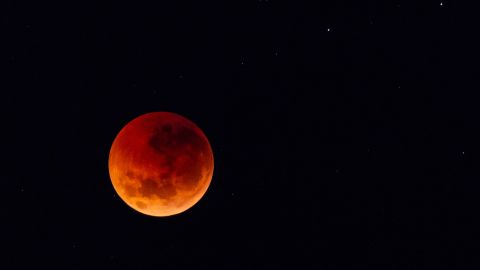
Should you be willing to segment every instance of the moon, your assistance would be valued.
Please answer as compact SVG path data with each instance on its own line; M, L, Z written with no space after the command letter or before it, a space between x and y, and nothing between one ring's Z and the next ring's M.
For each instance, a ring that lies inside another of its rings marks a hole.
M114 140L110 150L108 164L111 181L115 190L119 196L127 205L141 213L151 216L161 217L175 215L183 212L195 205L205 194L211 182L214 166L213 153L209 142L206 136L199 127L185 117L169 112L152 112L140 116L134 119L122 128Z

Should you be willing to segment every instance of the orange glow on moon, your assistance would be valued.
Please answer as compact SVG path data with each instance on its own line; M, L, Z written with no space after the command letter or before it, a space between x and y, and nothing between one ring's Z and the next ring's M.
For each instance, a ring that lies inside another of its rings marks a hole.
M134 209L144 214L152 216L171 216L185 211L197 203L206 192L212 179L214 163L212 150L208 140L202 130L189 120L179 115L168 112L154 112L142 115L129 122L117 135L112 145L109 156L109 172L114 189L125 203Z

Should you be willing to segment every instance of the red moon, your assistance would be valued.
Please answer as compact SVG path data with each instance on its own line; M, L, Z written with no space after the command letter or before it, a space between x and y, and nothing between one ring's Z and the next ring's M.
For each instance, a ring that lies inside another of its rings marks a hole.
M139 116L127 124L118 134L112 144L109 156L109 172L113 187L123 201L132 208L144 214L157 217L174 215L185 211L197 203L206 192L212 179L214 163L212 150L208 140L202 130L189 120L179 115L168 112L153 112Z

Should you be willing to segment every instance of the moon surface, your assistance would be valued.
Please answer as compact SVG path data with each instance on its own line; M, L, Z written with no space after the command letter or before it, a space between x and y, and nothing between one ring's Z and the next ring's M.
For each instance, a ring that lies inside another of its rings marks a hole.
M197 203L206 192L210 184L213 174L214 163L212 150L207 138L200 128L184 117L170 112L153 112L139 116L127 124L118 134L112 144L109 156L109 172L113 187L123 201L132 208L144 214L152 216L171 216L185 211Z

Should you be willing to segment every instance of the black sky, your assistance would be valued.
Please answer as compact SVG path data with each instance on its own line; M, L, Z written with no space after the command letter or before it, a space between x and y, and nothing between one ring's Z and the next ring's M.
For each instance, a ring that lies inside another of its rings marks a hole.
M472 8L454 6L453 1L424 1L413 3L398 1L363 1L352 4L338 0L309 4L299 1L207 1L162 1L158 4L114 1L46 3L11 1L2 10L2 60L6 67L1 83L2 146L2 198L2 243L7 250L1 254L3 269L30 269L38 265L71 269L105 268L110 269L276 269L285 265L294 269L416 269L472 269L474 258L472 235L478 228L479 131L477 25ZM129 120L151 111L172 111L193 120L208 136L215 155L215 173L207 195L188 212L169 218L152 218L133 211L116 196L108 175L108 153L115 135Z

